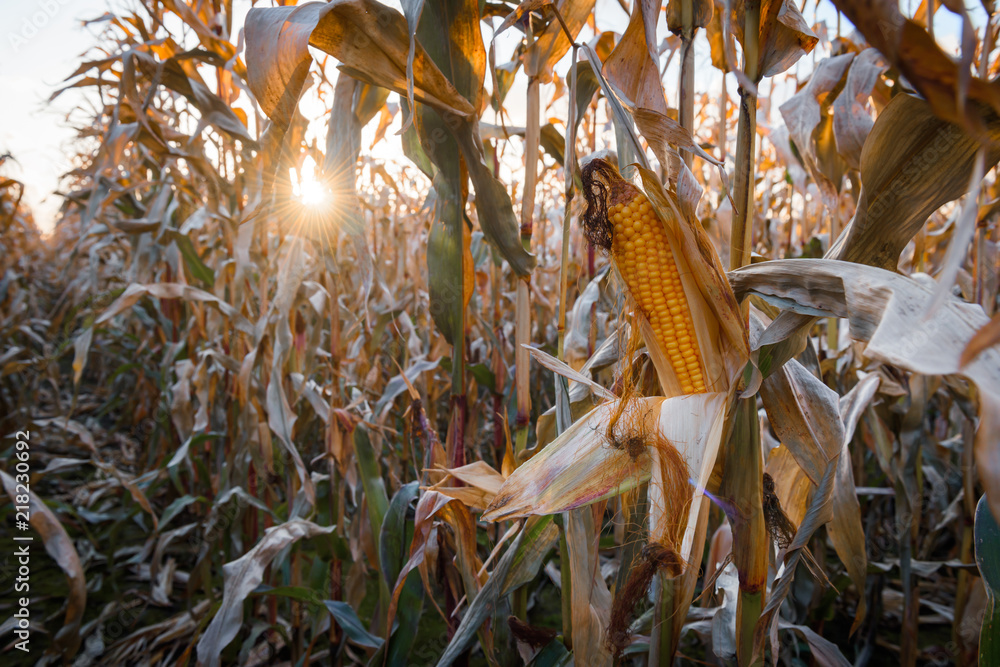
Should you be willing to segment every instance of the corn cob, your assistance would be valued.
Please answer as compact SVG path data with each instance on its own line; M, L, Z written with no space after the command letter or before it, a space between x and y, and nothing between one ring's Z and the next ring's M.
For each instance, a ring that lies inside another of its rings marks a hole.
M599 199L587 214L588 237L609 252L637 307L647 319L685 394L702 393L706 391L702 358L687 299L665 227L644 193L621 178L609 163L599 159L590 162L584 174L584 180L592 186L588 191L588 199ZM600 180L593 179L595 171Z

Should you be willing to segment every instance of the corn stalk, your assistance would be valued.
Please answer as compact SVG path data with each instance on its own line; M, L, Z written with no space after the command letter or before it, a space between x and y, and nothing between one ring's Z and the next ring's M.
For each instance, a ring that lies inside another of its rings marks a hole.
M530 276L523 276L517 282L516 297L515 348L516 427L515 434L515 455L519 454L526 448L530 429L531 395L529 354L526 346L531 341ZM522 195L520 236L524 249L530 253L533 233L533 218L537 179L537 165L539 157L540 135L540 116L539 81L536 75L529 75L526 96L527 117L524 147L525 183ZM523 586L515 591L513 597L513 615L526 621L527 591ZM530 14L528 20L528 36L529 44L533 43ZM561 545L566 540L561 530Z
M669 578L659 575L655 583L654 612L655 623L651 631L649 660L651 664L657 664L663 659L667 659L675 654L684 619L679 617L675 612L678 606L674 596L681 595L685 579ZM694 38L696 31L694 23L694 0L681 0L681 53L679 87L679 120L682 127L693 135L694 129ZM691 152L683 151L682 158L688 169L692 166L693 156Z
M572 50L570 71L568 77L569 85L566 146L563 163L565 176L564 197L564 216L561 243L557 344L558 360L565 361L565 336L566 328L569 256L571 242L570 235L572 216L572 205L575 193L576 149L576 126L577 48L574 44ZM566 522L569 514L562 514L563 520L559 527L559 542L563 637L568 648L572 649L572 579L570 570L569 547L566 537ZM557 402L565 398L565 411L569 410L569 395L561 391L561 386L565 386L564 380L556 376L557 414L562 407Z
M769 544L764 525L762 479L763 474L755 396L741 400L736 409L736 420L726 454L726 472L723 484L724 494L736 506L739 518L733 522L733 552L740 583L737 612L737 655L740 666L750 664L753 648L754 629L761 613L765 594ZM750 263L753 226L753 183L755 168L756 113L757 105L756 91L742 85L740 89L740 109L735 162L736 170L733 196L737 207L734 211L730 245L730 269L737 269ZM744 46L744 73L750 82L759 83L758 65L759 61L760 0L748 0L745 5ZM749 317L748 304L743 303L743 317Z

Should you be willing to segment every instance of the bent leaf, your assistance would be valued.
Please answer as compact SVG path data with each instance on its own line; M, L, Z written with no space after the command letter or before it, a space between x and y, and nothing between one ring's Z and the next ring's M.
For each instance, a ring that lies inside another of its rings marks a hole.
M54 638L54 644L65 660L70 660L76 653L80 645L80 628L86 606L87 594L85 575L80 559L73 542L57 517L52 511L34 492L29 490L29 499L30 525L42 538L47 553L65 573L67 582L66 611L62 627ZM17 496L17 485L14 478L4 471L0 471L0 482L12 503Z
M976 432L975 455L978 471L994 514L1000 516L1000 350L991 347L963 368L961 356L969 341L989 321L980 306L947 299L934 318L926 321L924 315L933 293L932 288L917 280L878 268L834 260L818 259L765 261L731 272L730 277L737 296L755 293L780 307L807 314L848 318L851 338L867 342L866 356L917 373L932 375L959 374L974 382L979 390L979 425Z
M976 559L986 592L987 601L981 629L979 655L980 665L996 665L1000 660L1000 562L997 558L997 554L1000 550L1000 527L996 519L996 513L990 511L985 495L978 504L974 527Z
M876 120L862 150L860 163L863 188L855 217L845 235L844 246L838 251L831 249L830 257L894 270L901 252L935 209L966 194L973 168L975 155L983 144L956 125L938 118L926 101L911 95L899 94L889 103ZM1000 140L986 150L986 171L1000 159ZM991 137L1000 138L1000 117L994 115L988 120Z
M242 557L223 566L225 584L221 606L197 644L197 653L199 662L212 666L218 665L222 651L238 634L243 618L243 601L263 580L264 571L279 552L300 539L329 534L335 530L335 526L321 527L309 521L294 519L280 525L269 528L262 539Z

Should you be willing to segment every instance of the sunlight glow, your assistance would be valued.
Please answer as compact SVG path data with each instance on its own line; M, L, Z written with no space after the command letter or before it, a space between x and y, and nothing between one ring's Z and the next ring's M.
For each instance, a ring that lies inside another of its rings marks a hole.
M300 185L300 199L304 205L315 208L321 206L327 202L329 198L329 194L324 185L316 180L304 181Z
M310 157L305 158L297 179L292 175L293 194L300 200L303 205L313 209L318 209L328 204L331 198L331 194L326 184L317 178L315 161Z

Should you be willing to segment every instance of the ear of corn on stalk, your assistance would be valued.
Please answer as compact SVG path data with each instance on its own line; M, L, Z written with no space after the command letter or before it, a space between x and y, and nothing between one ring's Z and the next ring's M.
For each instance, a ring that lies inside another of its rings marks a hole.
M584 190L588 204L583 221L589 241L607 252L627 294L634 329L640 333L660 382L663 397L639 398L627 351L624 357L621 396L590 411L507 478L483 516L487 521L566 511L628 491L649 479L650 542L612 606L607 632L608 649L618 656L627 642L631 612L658 570L668 577L682 576L671 613L683 614L690 602L703 542L696 537L705 530L704 492L716 463L727 414L740 375L749 357L748 337L739 308L714 247L697 220L682 217L674 195L665 191L654 173L638 168L645 192L622 178L613 164L597 158L583 169Z
M590 242L607 251L632 303L633 320L641 332L649 355L657 370L664 396L729 390L748 359L749 347L739 308L712 243L698 221L682 218L674 197L663 189L654 173L638 168L646 192L623 179L611 163L596 158L583 170L588 206L583 222Z
M665 191L654 173L639 169L645 192L622 178L612 164L597 158L582 170L588 205L583 224L590 241L607 252L628 296L634 330L640 333L656 371L663 397L639 398L629 362L624 363L620 397L596 407L508 477L482 518L492 520L565 511L628 491L649 479L650 542L612 608L607 637L609 649L616 654L625 646L634 602L643 596L654 573L661 570L669 577L684 574L675 608L681 612L689 605L694 579L686 563L700 561L701 547L696 537L705 528L704 493L716 462L729 404L749 354L747 335L737 303L710 239L696 220L683 218L673 195Z
M716 460L726 408L737 378L748 358L748 347L737 304L710 240L696 221L681 221L678 209L651 172L641 172L647 192L624 180L610 163L597 158L583 170L588 200L585 226L590 241L608 252L633 305L633 314L660 379L664 397L638 399L627 387L624 398L597 406L508 477L483 517L489 521L565 511L624 492L651 478L651 516L654 539L675 543L685 561L690 551L702 493ZM682 473L693 482L685 497L665 492L670 480ZM664 446L678 450L682 463L674 465L675 457L663 451Z

